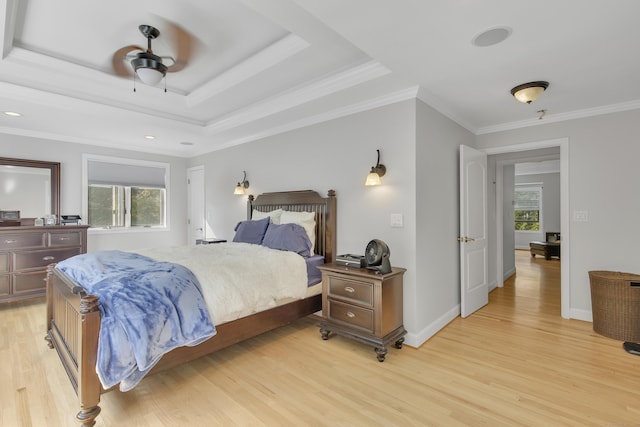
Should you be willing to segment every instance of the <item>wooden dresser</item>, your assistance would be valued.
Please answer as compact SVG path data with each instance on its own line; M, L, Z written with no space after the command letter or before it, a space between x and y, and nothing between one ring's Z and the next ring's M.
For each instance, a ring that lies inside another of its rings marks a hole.
M75 255L87 252L87 225L83 226L26 226L0 227L0 303L8 302L45 295L45 278L47 265L58 262Z
M391 274L380 274L368 269L341 266L334 264L326 264L318 267L322 272L322 294L323 318L319 323L322 339L326 340L331 332L363 342L374 346L378 361L383 362L388 351L387 347L391 342L398 348L402 348L406 331L403 326L403 275L406 269L393 267Z

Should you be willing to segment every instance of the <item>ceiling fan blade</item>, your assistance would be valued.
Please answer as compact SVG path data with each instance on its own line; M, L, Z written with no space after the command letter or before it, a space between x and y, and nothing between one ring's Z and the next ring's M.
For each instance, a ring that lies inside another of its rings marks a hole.
M121 48L116 51L112 57L112 64L114 72L117 76L124 77L131 77L133 74L130 67L128 67L125 61L128 53L134 51L145 51L142 47L134 45L130 45Z
M173 64L168 67L168 72L176 72L185 68L188 64L194 51L196 40L192 35L180 26L171 22L166 22L168 30L171 34L170 36L173 40L177 49Z

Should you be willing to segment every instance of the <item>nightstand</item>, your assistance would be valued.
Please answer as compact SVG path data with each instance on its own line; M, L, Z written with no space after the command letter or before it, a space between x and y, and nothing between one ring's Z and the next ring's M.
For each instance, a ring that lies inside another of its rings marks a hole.
M406 331L403 326L403 275L406 269L394 267L391 273L381 274L369 269L340 266L335 264L326 264L318 267L322 273L322 310L323 318L319 323L322 339L327 340L331 332L374 346L378 361L383 362L388 351L387 346L392 342L398 349L402 348Z

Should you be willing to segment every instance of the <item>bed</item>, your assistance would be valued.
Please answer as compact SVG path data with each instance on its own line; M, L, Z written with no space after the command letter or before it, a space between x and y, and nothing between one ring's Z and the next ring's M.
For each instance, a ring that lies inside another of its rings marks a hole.
M75 418L84 426L92 426L101 410L99 406L101 394L107 391L102 386L96 370L101 315L99 298L86 292L84 288L57 269L54 265L49 265L47 277L47 340L50 348L55 348L78 397L80 409ZM317 293L215 326L217 331L215 336L197 345L179 347L165 354L148 374L153 374L193 360L291 322L321 310L321 294ZM313 252L322 256L327 263L335 260L336 242L336 199L334 190L329 190L327 197L323 197L314 191L304 190L287 192L264 193L254 198L250 195L247 204L247 220L260 214L281 209L288 212L313 212L315 219L315 235Z

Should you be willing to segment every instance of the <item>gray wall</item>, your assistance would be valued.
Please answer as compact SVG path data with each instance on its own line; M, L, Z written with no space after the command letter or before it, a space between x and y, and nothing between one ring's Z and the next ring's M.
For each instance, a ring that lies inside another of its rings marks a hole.
M559 232L561 228L560 225L560 173L546 173L545 174L523 175L519 175L515 177L515 183L542 183L542 230L534 235L526 232L515 232L515 249L529 249L529 242L533 240L545 241L546 236L545 232Z
M514 164L508 164L503 167L503 201L502 205L503 217L503 280L516 273L515 258L515 237L516 233L514 229L514 221L515 219L513 206L514 184L515 178L514 174L515 168Z
M634 272L640 271L637 243L640 239L640 230L637 226L637 214L640 210L640 198L634 196L638 190L638 180L635 172L640 154L640 145L637 140L640 109L556 123L549 123L521 129L479 135L476 140L480 148L501 147L568 137L569 191L570 241L563 239L563 248L570 244L569 275L571 317L588 320L592 317L588 271L601 269ZM573 214L577 211L587 212L587 221L576 221Z
M640 145L636 142L640 110L623 112L557 123L547 123L527 128L474 136L420 101L409 100L201 156L190 160L17 136L0 135L1 156L62 162L62 186L61 203L63 213L75 213L81 210L81 153L91 153L168 162L171 166L170 210L171 230L166 232L90 234L89 250L114 248L133 249L143 246L168 246L186 243L186 167L205 165L207 221L217 237L232 238L234 224L245 216L246 198L232 195L234 185L246 170L251 184L250 193L311 188L323 194L334 188L338 196L338 253L362 253L367 242L373 238L380 238L390 244L392 264L408 268L405 278L405 325L409 331L407 344L419 345L459 313L459 254L456 240L458 228L458 144L464 144L485 150L568 137L570 242L563 241L563 247L570 244L569 275L571 317L590 320L591 312L588 271L598 269L638 272L637 243L640 232L635 226L640 208L635 171ZM381 149L381 159L388 171L380 188L363 187L364 178L376 159L375 149ZM490 250L495 248L496 189L489 189ZM389 223L392 212L404 215L404 228L391 228ZM496 181L496 160L490 157L489 184ZM588 221L573 221L573 211L587 211ZM489 260L489 274L496 277L496 251Z
M233 188L245 169L251 185L248 193L257 194L267 191L311 189L323 194L329 189L336 190L338 203L337 240L338 253L362 253L369 240L379 237L390 246L392 264L407 269L404 279L404 322L408 332L407 345L419 345L459 313L458 244L456 240L458 227L458 192L457 188L458 148L459 143L473 144L472 135L420 101L409 100L208 154L191 159L188 166L205 165L206 218L214 235L232 239L234 225L246 215L246 197L232 195ZM376 160L376 149L381 149L381 162L387 166L387 172L380 187L364 187L364 178ZM393 228L389 225L391 213L403 215L404 228Z
M419 100L417 106L417 141L416 146L417 190L415 196L417 210L416 245L416 275L417 279L415 296L410 296L416 307L418 343L424 342L460 313L460 255L458 238L460 229L459 208L459 145L474 146L474 136L464 129ZM407 300L405 296L405 308Z
M170 230L158 231L145 230L125 232L115 231L100 231L90 230L88 234L88 250L117 249L129 250L144 247L163 246L173 246L186 244L186 195L185 190L186 160L172 157L72 143L67 143L23 136L0 134L0 157L6 157L61 162L61 185L60 204L61 214L81 214L82 204L82 155L86 153L170 163L170 170L171 181L169 191L169 202Z

